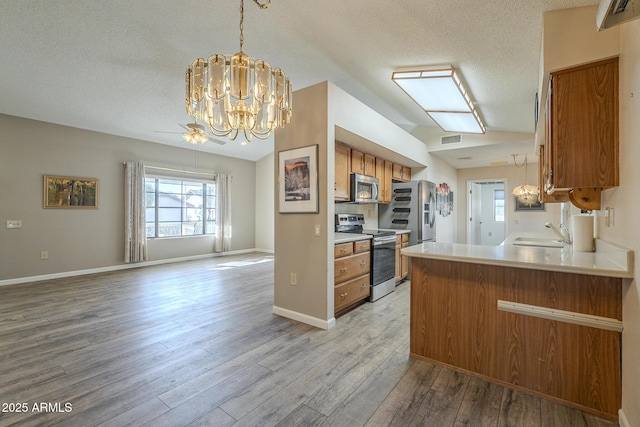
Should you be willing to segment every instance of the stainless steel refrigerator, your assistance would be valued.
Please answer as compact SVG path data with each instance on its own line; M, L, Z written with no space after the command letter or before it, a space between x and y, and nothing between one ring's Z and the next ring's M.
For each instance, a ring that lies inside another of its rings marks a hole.
M404 230L410 230L409 245L436 240L436 185L430 181L420 180L406 183L392 183L392 199L390 204L380 204L378 209L379 215L378 220L379 228L383 229Z

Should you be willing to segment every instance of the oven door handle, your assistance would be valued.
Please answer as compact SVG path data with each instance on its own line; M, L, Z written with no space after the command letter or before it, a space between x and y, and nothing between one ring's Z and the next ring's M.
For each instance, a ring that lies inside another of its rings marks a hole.
M373 246L377 246L379 245L391 243L396 241L396 237L394 235L393 237L389 237L375 238L373 241Z

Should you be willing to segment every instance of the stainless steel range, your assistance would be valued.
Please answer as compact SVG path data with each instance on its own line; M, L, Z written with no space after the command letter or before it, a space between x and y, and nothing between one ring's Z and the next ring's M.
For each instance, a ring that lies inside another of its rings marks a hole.
M396 247L396 233L392 231L370 230L364 229L364 214L335 214L335 231L362 234L367 234L372 236L372 254L371 267L372 273L370 302L375 301L395 290L395 283L396 259L395 255Z

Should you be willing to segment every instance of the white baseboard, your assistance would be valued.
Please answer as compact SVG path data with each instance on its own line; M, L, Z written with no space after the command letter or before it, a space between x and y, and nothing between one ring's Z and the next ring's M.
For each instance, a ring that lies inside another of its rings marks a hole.
M632 427L630 423L627 418L622 409L621 408L618 412L619 418L618 422L619 422L620 427Z
M193 260L199 259L242 254L254 252L269 252L265 250L255 249L248 249L232 251L221 253L204 254L184 257L148 261L136 263L123 264L111 266L55 273L42 275L23 277L12 279L0 280L0 286L42 281L77 276L135 268Z
M324 320L301 313L279 307L274 305L273 308L273 313L277 315L301 322L321 329L327 330L333 328L335 325L335 317L328 320Z

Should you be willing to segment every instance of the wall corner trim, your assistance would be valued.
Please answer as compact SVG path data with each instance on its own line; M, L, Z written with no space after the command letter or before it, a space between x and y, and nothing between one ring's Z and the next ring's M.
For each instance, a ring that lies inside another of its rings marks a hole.
M290 310L280 307L273 305L273 313L279 316L284 317L304 323L321 329L327 330L333 328L335 325L335 317L328 320L324 320L301 313Z

